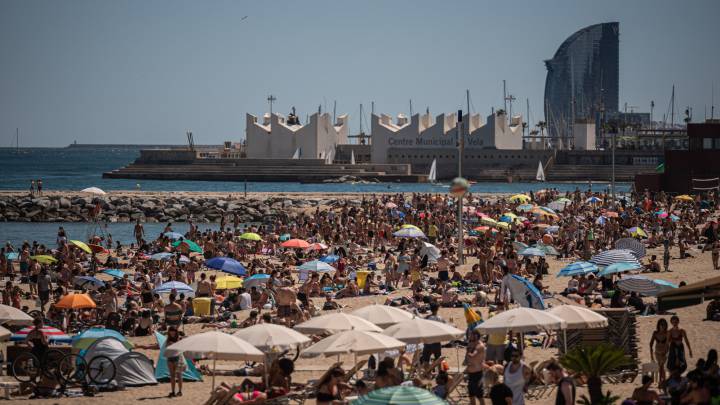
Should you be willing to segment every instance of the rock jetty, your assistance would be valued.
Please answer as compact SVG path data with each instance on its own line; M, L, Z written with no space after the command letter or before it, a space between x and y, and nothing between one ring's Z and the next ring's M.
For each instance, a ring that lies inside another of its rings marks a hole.
M345 199L278 197L263 196L247 198L237 198L232 196L202 195L188 195L184 193L163 193L162 195L110 194L102 196L86 195L74 195L56 192L46 196L34 197L18 193L0 195L0 222L87 222L92 220L95 212L99 221L114 222L131 222L139 219L144 222L182 222L190 220L200 223L219 222L222 216L229 216L230 222L237 213L241 222L260 222L294 211L308 209L318 206L334 206L347 203Z

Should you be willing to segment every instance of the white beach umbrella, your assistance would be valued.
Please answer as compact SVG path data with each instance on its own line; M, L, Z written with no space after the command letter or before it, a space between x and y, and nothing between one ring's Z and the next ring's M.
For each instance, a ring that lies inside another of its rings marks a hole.
M439 248L432 244L427 242L422 242L422 247L419 254L420 257L428 256L429 261L436 262L441 256L441 252Z
M223 332L215 331L212 331L189 336L167 347L166 351L167 357L182 356L191 359L213 359L213 370L214 372L217 360L241 360L262 362L265 358L265 354L247 342L239 338ZM213 373L212 386L214 390L215 373Z
M524 307L520 307L499 313L476 327L475 330L481 333L490 334L505 334L511 331L518 333L521 332L531 332L557 330L566 328L566 322L562 319L545 311Z
M415 317L412 319L398 323L386 329L383 333L409 344L428 343L436 343L454 340L463 336L465 332L451 325L436 321Z
M267 323L263 323L244 328L237 331L232 335L240 338L261 350L266 352L278 348L283 350L305 345L311 342L311 339L299 332L281 325Z
M370 322L364 319L354 315L339 312L337 313L332 313L316 317L302 323L295 325L294 329L303 333L312 334L327 332L332 333L349 330L354 330L374 332L381 332L382 329Z
M399 349L406 346L404 342L389 336L375 332L369 332L354 330L349 330L335 334L323 339L306 349L302 353L303 357L314 357L320 355L329 356L353 353L357 355L361 355Z
M6 305L0 305L0 324L15 325L31 325L33 321L32 317L26 313L16 308Z
M13 333L9 330L1 326L0 327L0 341L5 341L9 340L12 334Z
M392 307L388 305L368 305L350 313L364 319L382 328L388 327L397 323L412 319L414 315L407 311L396 307Z
M81 192L83 192L98 195L106 195L107 193L101 189L97 187L90 187L88 188L82 189Z
M568 329L589 329L606 327L608 326L608 322L607 318L596 312L584 307L575 305L559 305L549 309L545 312L555 315L565 321Z

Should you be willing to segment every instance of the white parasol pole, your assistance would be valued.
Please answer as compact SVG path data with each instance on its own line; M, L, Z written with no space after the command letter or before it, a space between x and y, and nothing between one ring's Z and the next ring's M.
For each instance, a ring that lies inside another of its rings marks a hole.
M215 384L216 364L216 356L213 356L213 368L212 383L211 394L214 390Z
M567 354L567 329L563 329L564 341L564 354Z

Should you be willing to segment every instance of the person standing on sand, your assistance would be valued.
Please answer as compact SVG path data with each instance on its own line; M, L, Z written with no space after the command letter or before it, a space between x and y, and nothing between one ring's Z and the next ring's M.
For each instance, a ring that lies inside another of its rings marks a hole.
M475 405L476 401L481 405L485 405L484 398L483 373L486 367L485 362L485 346L477 334L477 332L473 332L475 335L474 344L468 346L467 350L466 359L467 364L466 371L468 375L468 391L470 398L470 404Z
M566 375L562 367L558 363L552 362L546 367L553 379L557 384L557 394L555 404L558 405L570 405L575 404L576 392L576 386L574 380Z
M656 329L651 336L650 349L651 360L657 363L659 368L659 383L662 384L666 378L665 366L666 366L669 347L668 346L668 323L664 318L660 318L657 322Z
M519 349L513 349L511 356L511 361L505 366L503 382L513 391L513 398L512 405L525 405L524 394L527 390L530 379L532 373L530 369L522 360L522 351Z
M690 357L693 358L692 350L685 330L680 328L679 325L680 320L678 316L673 315L670 320L672 327L668 332L669 349L667 365L669 370L678 369L684 372L687 368L687 362L685 356L685 345L687 345Z
M143 226L141 223L139 218L138 218L135 225L133 232L134 235L138 246L141 246L145 234Z
M182 396L182 388L183 380L182 375L184 370L185 362L182 354L171 356L170 357L166 350L167 361L169 372L169 376L171 387L171 393L167 395L170 398ZM182 339L176 326L171 326L168 328L167 335L166 348L175 343L176 343ZM175 390L176 383L178 388L177 394Z

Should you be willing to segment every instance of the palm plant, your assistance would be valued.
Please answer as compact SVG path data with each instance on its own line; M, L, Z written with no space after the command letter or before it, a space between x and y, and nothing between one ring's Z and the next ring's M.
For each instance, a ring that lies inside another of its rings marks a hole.
M625 353L623 349L609 344L600 344L602 345L576 347L567 353L560 359L560 363L567 369L575 373L582 374L587 378L588 390L590 397L590 404L597 405L603 404L602 381L601 376L623 367L633 364L633 361Z
M599 402L593 403L586 395L582 395L580 399L576 402L580 405L614 405L620 398L620 396L613 395L610 391L607 391L607 394L603 396Z

